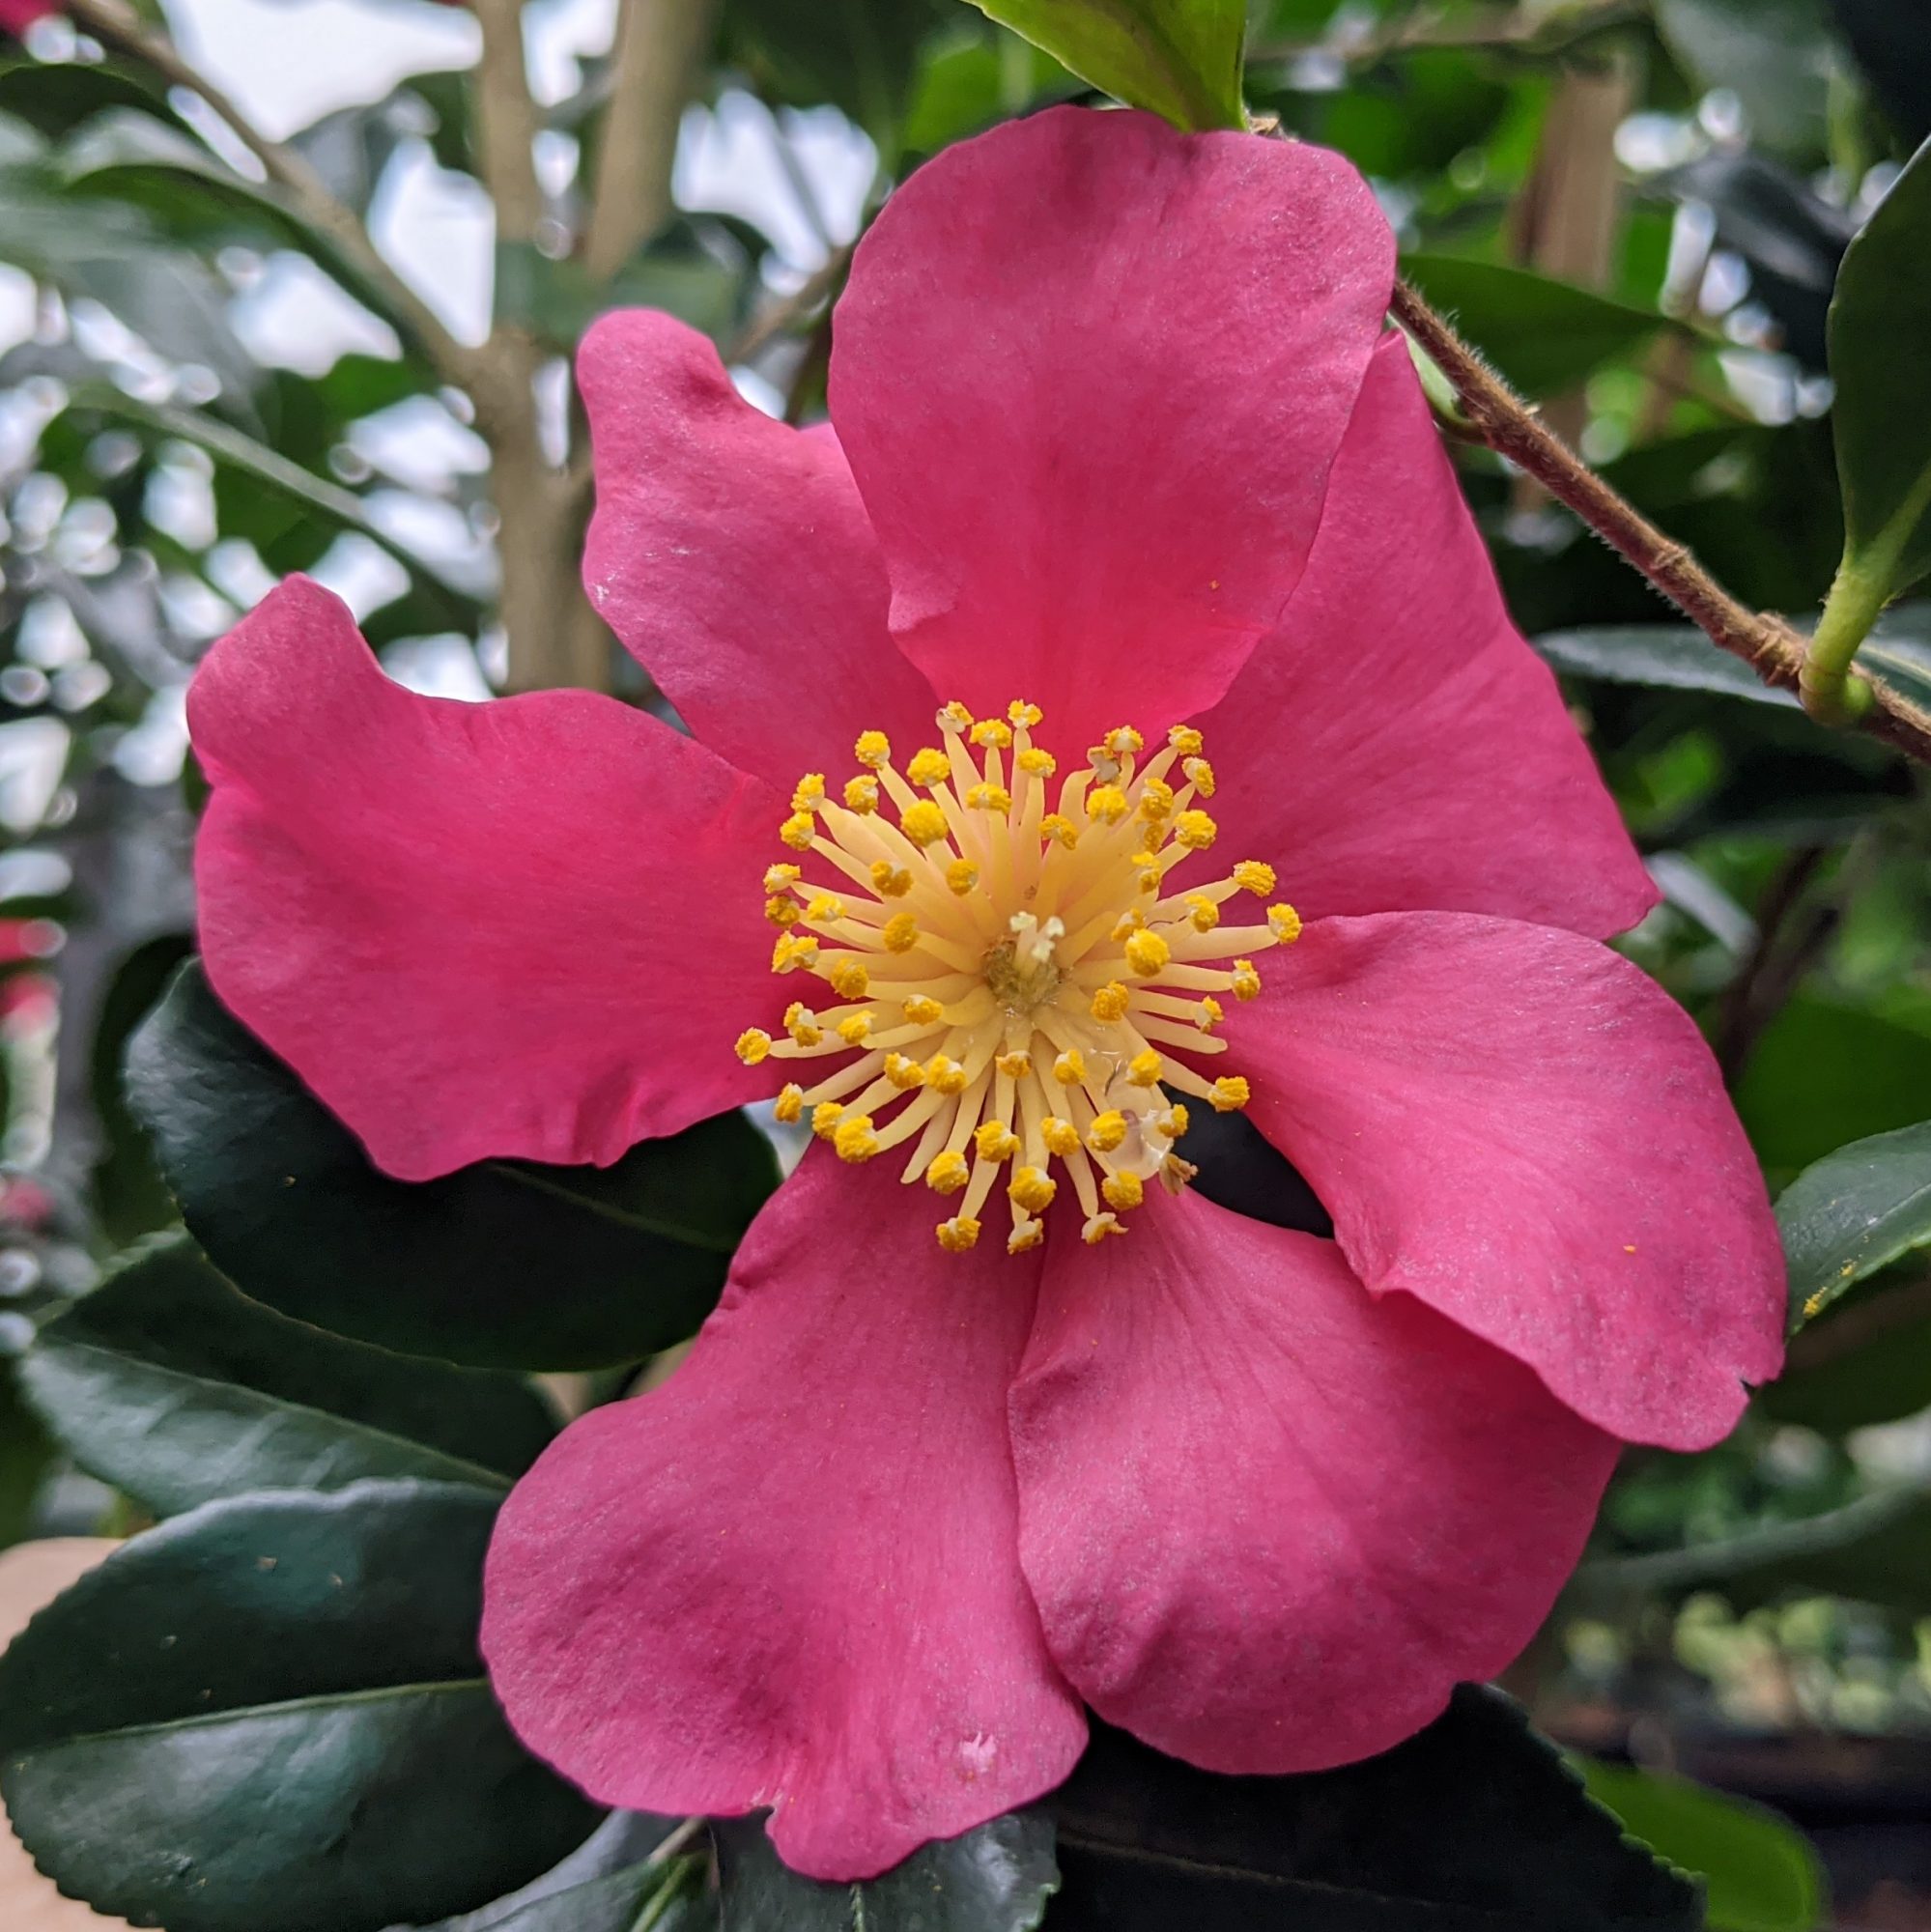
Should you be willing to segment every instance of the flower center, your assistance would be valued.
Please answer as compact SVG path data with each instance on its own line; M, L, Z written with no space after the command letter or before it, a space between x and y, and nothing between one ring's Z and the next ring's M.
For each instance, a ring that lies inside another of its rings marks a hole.
M1015 700L1005 719L976 720L956 701L937 714L941 745L919 750L899 772L884 734L866 730L854 746L860 771L834 801L821 773L801 779L779 837L797 857L765 872L765 914L779 929L772 969L825 981L835 1003L790 1002L778 1034L750 1028L736 1041L740 1059L831 1060L826 1078L781 1089L779 1119L805 1119L849 1163L906 1148L904 1179L963 1200L936 1230L941 1246L957 1253L977 1244L991 1193L1004 1178L1013 1253L1037 1245L1063 1173L1079 1200L1087 1242L1116 1235L1154 1176L1178 1191L1195 1171L1171 1151L1187 1129L1187 1107L1169 1089L1228 1112L1247 1103L1247 1081L1190 1065L1224 1053L1222 994L1250 1001L1262 986L1250 954L1297 938L1301 923L1292 905L1268 904L1263 923L1223 924L1223 906L1244 891L1264 900L1275 889L1273 868L1251 859L1204 885L1177 876L1216 842L1215 821L1195 802L1212 797L1215 781L1197 729L1177 724L1152 758L1133 727L1111 730L1067 776L1032 738L1039 709Z

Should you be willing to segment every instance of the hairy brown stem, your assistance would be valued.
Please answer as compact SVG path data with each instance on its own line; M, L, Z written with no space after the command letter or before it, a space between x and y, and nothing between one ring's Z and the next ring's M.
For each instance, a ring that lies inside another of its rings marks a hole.
M1602 537L1721 648L1750 665L1769 686L1796 692L1804 654L1804 639L1776 614L1751 611L1731 595L1698 561L1686 546L1668 537L1601 478L1511 390L1409 284L1398 280L1390 307L1395 319L1442 372L1459 399L1467 434L1515 464ZM1931 762L1931 716L1881 685L1867 685L1868 699L1856 723L1863 729L1923 762Z

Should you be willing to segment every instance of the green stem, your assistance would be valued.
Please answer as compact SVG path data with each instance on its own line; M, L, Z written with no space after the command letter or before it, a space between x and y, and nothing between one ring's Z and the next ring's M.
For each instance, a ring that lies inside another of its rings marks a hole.
M1805 710L1824 724L1843 724L1869 707L1870 690L1866 682L1851 683L1849 673L1855 654L1874 625L1887 600L1887 576L1852 560L1848 552L1833 581L1818 625L1807 645L1799 677L1799 693Z

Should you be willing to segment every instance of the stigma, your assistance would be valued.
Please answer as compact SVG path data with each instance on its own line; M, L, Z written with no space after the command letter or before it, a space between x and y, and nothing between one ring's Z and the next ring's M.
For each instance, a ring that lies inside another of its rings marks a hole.
M778 1118L805 1122L845 1161L903 1160L902 1180L931 1189L949 1209L934 1232L949 1253L976 1247L999 1199L1008 1253L1041 1242L1046 1213L1069 1189L1090 1244L1122 1234L1152 1180L1178 1192L1196 1171L1177 1152L1194 1104L1231 1112L1248 1103L1246 1079L1215 1069L1230 1011L1262 990L1253 955L1299 937L1295 909L1273 899L1274 868L1253 858L1204 880L1219 831L1207 809L1215 781L1199 730L1177 724L1151 755L1139 729L1114 728L1071 770L1034 741L1041 712L1019 699L1002 717L978 720L954 701L936 714L936 744L916 749L899 769L884 733L865 730L853 746L858 774L839 783L821 772L802 776L777 836L788 852L761 879L766 914L775 929L772 970L796 989L775 1028L749 1027L736 1043L741 1060L822 1062L781 1090Z

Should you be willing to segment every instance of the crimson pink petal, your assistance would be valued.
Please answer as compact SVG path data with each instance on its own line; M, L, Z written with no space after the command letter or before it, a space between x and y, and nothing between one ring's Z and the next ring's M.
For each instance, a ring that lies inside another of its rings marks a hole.
M1785 1270L1764 1183L1707 1046L1687 1013L1636 967L1601 945L1563 930L1459 914L1413 913L1315 922L1293 946L1267 955L1264 997L1238 1009L1237 1056L1253 1086L1252 1119L1307 1177L1333 1216L1339 1244L1371 1291L1404 1290L1533 1367L1554 1394L1587 1419L1626 1439L1689 1451L1727 1435L1746 1403L1745 1383L1770 1379L1781 1365Z
M1619 1445L1562 1406L1525 1368L1405 1296L1377 1303L1352 1276L1333 1243L1251 1221L1191 1195L1149 1203L1124 1237L1091 1248L1057 1238L1049 1253L1036 1323L1009 1406L1021 1497L1021 1558L1058 1664L1096 1711L1162 1750L1216 1772L1285 1775L1349 1762L1391 1747L1437 1715L1456 1682L1494 1675L1527 1643L1579 1554Z
M1070 753L1122 722L1154 731L1218 698L1258 637L1277 621L1311 546L1330 463L1381 325L1392 283L1393 238L1365 183L1342 157L1317 148L1236 133L1181 134L1149 115L1056 108L949 149L899 187L861 246L834 325L830 408L888 561L894 631L938 690L984 714L1020 696L1045 708L1044 741Z
M1221 704L1200 721L1218 780L1213 812L1243 852L1281 862L1282 889L1305 917L1421 909L1484 912L1571 927L1596 938L1633 925L1658 897L1548 670L1515 630L1401 338L1391 334L1377 352L1335 464L1312 556L1278 629L1257 646Z
M211 651L188 694L192 741L213 789L196 845L201 944L214 991L357 1133L380 1167L404 1179L424 1179L491 1155L606 1165L641 1138L672 1132L776 1085L745 1073L731 1051L738 1031L770 1009L769 949L757 887L782 801L660 722L594 694L558 692L474 704L418 696L383 676L340 601L312 582L290 579Z
M883 728L906 753L931 736L936 701L924 678L895 646L887 626L888 588L874 538L835 435L800 432L766 416L739 396L710 341L671 317L647 310L606 315L587 334L579 353L578 378L591 426L598 497L584 554L584 582L593 603L706 745L787 793L807 769L837 778L855 770L851 748L861 729Z
M880 1170L848 1170L816 1146L749 1231L722 1302L684 1366L657 1392L592 1411L573 1425L516 1488L499 1519L487 1568L483 1644L497 1692L524 1742L603 1802L655 1812L733 1815L770 1806L772 1841L794 1869L834 1881L875 1875L931 1837L954 1835L1062 1782L1086 1739L1081 1708L1051 1663L1017 1561L1016 1500L1004 1406L1036 1299L1037 1266L1008 1259L1002 1242L954 1258L935 1244L935 1197Z

